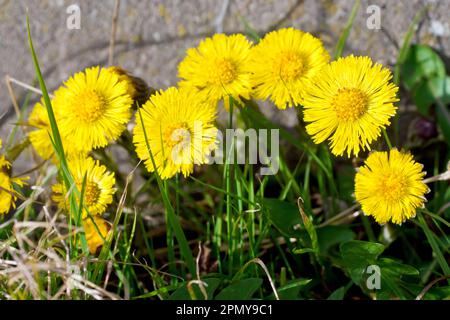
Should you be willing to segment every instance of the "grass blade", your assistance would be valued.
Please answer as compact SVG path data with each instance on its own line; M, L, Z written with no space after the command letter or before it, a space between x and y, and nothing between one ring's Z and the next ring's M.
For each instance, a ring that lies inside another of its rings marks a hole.
M360 6L360 0L355 0L353 7L348 20L341 35L339 39L336 47L335 50L334 58L335 60L342 56L343 51L345 46L345 44L350 32L357 13Z

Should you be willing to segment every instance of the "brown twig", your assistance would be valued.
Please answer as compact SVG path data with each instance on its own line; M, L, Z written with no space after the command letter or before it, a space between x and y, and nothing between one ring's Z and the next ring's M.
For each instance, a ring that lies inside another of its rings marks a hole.
M436 279L429 283L420 293L416 298L415 300L421 300L428 291L437 283L443 280L448 279L450 278L450 275L448 275Z
M108 65L113 65L114 59L114 52L115 42L117 27L118 19L120 4L120 0L116 0L115 3L112 19L111 33L110 36L109 50Z

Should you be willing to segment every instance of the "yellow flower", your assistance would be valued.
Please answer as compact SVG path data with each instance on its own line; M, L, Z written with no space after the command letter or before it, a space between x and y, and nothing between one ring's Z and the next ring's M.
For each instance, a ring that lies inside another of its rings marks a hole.
M248 67L251 44L242 34L236 34L228 36L223 34L216 34L211 38L207 38L200 42L198 48L192 48L187 50L187 55L183 61L178 65L180 79L179 87L199 91L200 94L213 103L217 103L220 99L224 99L225 106L228 110L229 98L230 95L238 101L242 97L249 100L251 91L250 74Z
M369 57L359 57L349 56L330 63L316 76L309 87L304 103L304 122L311 122L306 127L307 132L313 137L313 141L318 144L329 138L332 153L336 155L343 155L345 150L349 158L352 152L356 157L361 150L370 149L370 143L379 137L381 130L390 124L389 119L397 113L394 104L397 100L396 95L398 87L389 82L392 76L390 71L379 64L374 64Z
M184 176L188 176L193 170L193 165L207 163L207 157L216 146L217 129L213 123L216 117L216 107L199 99L197 94L191 91L172 87L164 91L160 91L150 97L149 101L141 108L142 119L150 148L159 174L163 180L173 176L178 172L182 172ZM137 124L134 129L133 140L139 158L143 160L150 173L154 170L139 116L137 114L136 119Z
M0 155L0 216L9 212L11 208L15 208L15 202L17 198L18 194L14 189L13 184L17 184L19 186L23 186L24 182L22 182L28 178L11 178L10 175L11 167L11 163L2 155ZM0 149L2 146L2 141L0 138Z
M0 169L0 216L3 214L7 214L11 208L15 208L15 202L18 196L17 190L16 192L13 187L13 182L19 186L23 186L24 182L23 181L27 178L11 178L8 173Z
M330 56L319 39L314 37L310 34L293 28L286 28L268 33L252 50L249 68L253 73L251 78L255 97L259 99L265 99L270 98L280 110L297 105L302 104L304 92L311 79L328 63Z
M50 139L51 133L51 129L49 120L46 108L40 103L42 102L37 102L29 116L28 123L30 126L36 129L28 133L29 139L32 145L41 158L46 159L50 159L54 153L53 146Z
M83 220L83 225L87 243L91 254L95 254L97 251L97 249L103 245L108 236L113 235L110 232L110 226L108 222L104 219L99 216L91 216L93 217L88 217Z
M47 110L42 101L36 103L28 119L28 124L33 128L28 134L29 139L33 147L41 158L46 160L51 159L52 163L57 163L58 161L54 151L50 136L52 136L52 132L48 115ZM70 158L78 156L87 156L87 152L83 150L75 149L73 144L63 136L62 137L63 146L67 158ZM57 123L59 118L60 118L58 110L52 105Z
M114 173L108 172L106 167L93 159L89 157L87 158L75 158L69 159L69 163L68 165L75 182L78 191L81 192L85 175L86 178L83 202L91 215L98 215L104 212L109 204L111 204L113 200L113 195L116 191L114 187L115 182ZM63 183L57 183L52 187L53 193L53 200L62 208L67 209L69 205L67 195L67 191ZM87 216L86 210L83 210L83 217Z
M425 200L424 195L429 189L423 181L425 174L422 170L423 166L414 161L411 154L399 152L397 149L391 149L390 152L375 152L371 153L355 177L355 196L357 201L361 204L363 212L367 215L373 216L378 223L384 224L390 221L394 223L399 224L416 215L416 208L423 207Z
M62 136L73 144L76 150L88 152L95 148L104 147L110 142L118 138L125 129L128 122L131 116L132 99L127 92L128 86L125 81L120 81L118 75L107 71L98 67L87 68L84 72L79 72L68 79L60 89L55 93L54 102L54 109L58 109L59 114L58 125Z

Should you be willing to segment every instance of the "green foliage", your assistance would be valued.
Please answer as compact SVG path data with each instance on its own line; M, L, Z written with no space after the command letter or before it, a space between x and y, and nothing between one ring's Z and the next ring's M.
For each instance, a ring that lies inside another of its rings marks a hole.
M202 291L199 284L196 282L192 282L185 284L179 288L170 295L169 300L207 300L211 300L215 291L221 283L221 279L215 278L210 278L208 279L203 279L201 285L204 289L204 293ZM206 299L204 294L206 293Z
M215 298L217 300L246 300L251 299L254 293L259 289L263 282L263 280L259 278L248 278L246 279L239 280L231 284L223 289Z
M425 116L430 116L430 106L436 105L436 119L447 141L450 141L450 114L447 106L450 102L450 77L447 75L444 63L437 53L436 53L429 47L425 45L412 45L409 49L404 63L402 67L402 77L405 87L412 92L412 98L420 113Z

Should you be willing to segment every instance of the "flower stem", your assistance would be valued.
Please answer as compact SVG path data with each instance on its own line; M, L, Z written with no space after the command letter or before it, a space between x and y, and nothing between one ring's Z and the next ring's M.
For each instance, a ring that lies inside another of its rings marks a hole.
M385 128L384 130L383 128L383 135L387 144L390 150L391 148L392 150L392 145L388 135Z

